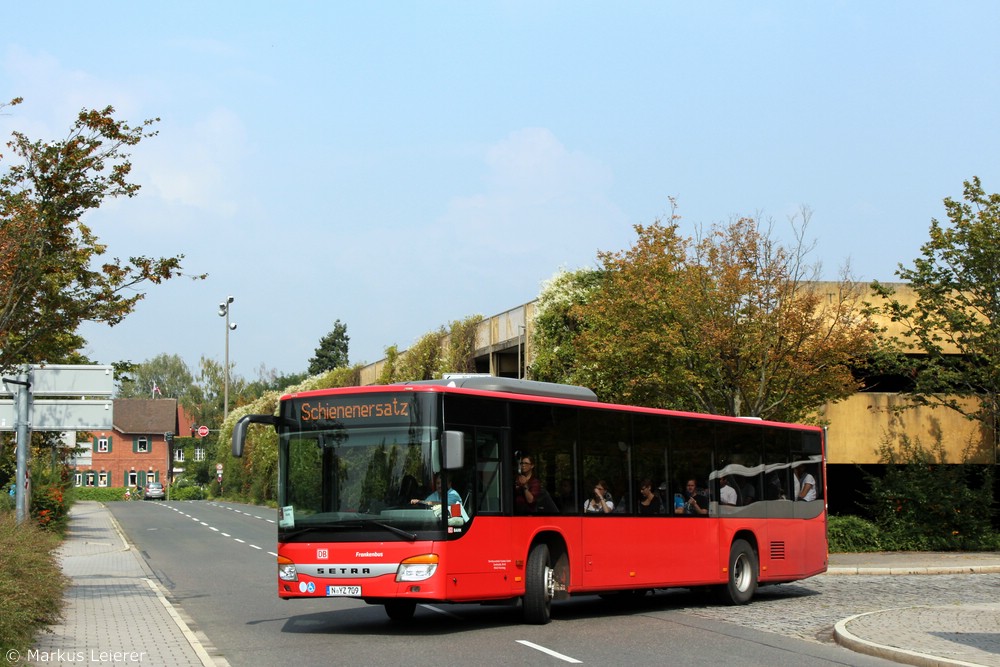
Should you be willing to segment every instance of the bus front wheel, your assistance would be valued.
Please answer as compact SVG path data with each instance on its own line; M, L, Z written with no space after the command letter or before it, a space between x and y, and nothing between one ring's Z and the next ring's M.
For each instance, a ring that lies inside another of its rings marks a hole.
M525 593L523 600L523 609L525 622L533 624L547 624L551 619L551 603L554 593L555 580L554 571L551 565L550 552L548 546L542 542L532 548L528 556L526 572Z
M750 544L744 540L734 540L730 550L727 584L719 587L718 592L722 602L732 605L740 605L748 603L752 598L757 588L758 566L757 556Z
M414 601L402 600L394 600L387 602L384 605L387 616L394 621L408 621L413 617L415 610L416 603Z

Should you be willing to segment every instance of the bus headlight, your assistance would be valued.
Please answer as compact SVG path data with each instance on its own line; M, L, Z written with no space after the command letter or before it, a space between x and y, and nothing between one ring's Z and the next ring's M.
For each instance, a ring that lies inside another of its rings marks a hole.
M298 581L297 569L293 561L283 556L278 556L277 560L278 568L278 575L280 580L289 581Z
M397 570L396 582L406 582L423 581L433 576L436 571L439 560L438 555L434 554L426 554L405 559L400 564Z

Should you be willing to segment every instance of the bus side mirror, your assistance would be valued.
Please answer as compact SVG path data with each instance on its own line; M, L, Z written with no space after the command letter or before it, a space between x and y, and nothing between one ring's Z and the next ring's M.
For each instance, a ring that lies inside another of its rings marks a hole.
M248 425L252 423L261 423L274 425L277 419L272 415L245 415L238 420L234 426L232 434L231 447L232 456L237 458L242 457Z
M450 470L461 469L464 465L464 433L461 431L444 431L444 468Z

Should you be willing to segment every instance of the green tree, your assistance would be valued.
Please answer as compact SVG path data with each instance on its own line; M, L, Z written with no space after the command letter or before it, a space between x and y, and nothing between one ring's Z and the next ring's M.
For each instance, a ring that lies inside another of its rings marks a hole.
M577 341L575 382L592 387L602 398L658 407L671 407L710 413L794 421L806 420L823 403L849 396L859 388L852 369L873 351L877 331L863 302L863 288L844 276L835 293L820 293L814 280L816 268L805 261L812 248L803 240L809 214L806 210L792 221L796 242L787 248L774 239L772 223L745 217L712 227L706 234L690 239L678 234L677 216L648 226L636 225L638 240L628 251L600 254L604 272L600 286L588 301L570 311L584 323Z
M394 382L399 381L397 366L401 363L402 354L399 350L397 345L390 345L384 349L385 357L376 379L376 384L388 384Z
M443 344L446 334L442 326L436 331L425 334L401 355L395 368L394 382L428 380L441 376L441 367L443 359Z
M902 323L902 338L894 341L907 356L901 357L907 375L913 378L913 393L917 403L945 406L981 423L992 441L984 443L997 461L1000 405L1000 194L986 194L978 177L965 182L962 201L946 198L944 202L948 224L932 219L927 242L921 248L921 254L909 268L901 265L895 274L909 284L916 296L915 304L900 300L892 286L875 283L874 290L886 299L885 311L893 320ZM971 404L961 398L979 399Z
M191 406L184 404L190 415L200 424L211 425L222 424L224 412L225 382L225 368L223 364L203 356L199 361L199 368L191 396ZM229 386L230 414L234 408L249 403L246 380L233 373L232 363L229 370Z
M443 372L470 373L475 371L475 358L476 334L479 323L483 320L482 315L474 315L462 320L451 321L449 328L447 351L443 360Z
M117 393L118 398L176 398L182 406L188 407L192 405L193 391L195 384L194 379L187 365L180 356L163 353L134 366L130 374L119 382Z
M532 332L533 361L528 370L529 377L536 380L561 383L572 381L577 360L576 339L583 327L582 311L576 308L587 304L600 286L602 272L592 269L580 269L573 271L560 271L544 284L535 307Z
M256 379L248 382L246 386L246 398L249 402L255 400L269 391L281 391L288 387L299 384L310 375L304 372L298 373L279 373L274 369L270 369L262 364L258 369Z
M157 284L181 274L182 255L167 258L131 257L127 263L117 258L100 262L106 250L82 218L109 198L136 196L140 186L129 181L131 166L128 149L156 133L149 129L157 119L145 120L137 128L115 119L113 107L81 111L64 140L51 142L33 141L17 130L6 145L17 159L0 173L0 368L35 361L63 362L83 360L78 352L85 342L77 332L80 324L89 321L115 325L130 313L146 294L140 289L143 284Z
M309 362L308 371L311 376L340 367L347 367L348 361L349 337L347 333L347 326L339 320L335 321L333 330L322 338L313 358Z

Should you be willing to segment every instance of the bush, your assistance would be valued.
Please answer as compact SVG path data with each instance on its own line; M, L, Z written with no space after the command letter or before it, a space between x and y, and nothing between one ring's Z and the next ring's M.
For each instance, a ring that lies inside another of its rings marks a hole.
M877 526L871 522L856 516L846 515L848 516L829 516L827 529L829 548L830 553L855 552L870 552L882 550Z
M994 512L993 483L993 466L975 466L946 463L940 433L932 449L924 448L919 442L902 435L896 448L888 440L881 445L880 454L886 465L884 477L868 476L871 492L868 508L879 530L883 548L891 550L991 550L996 548L997 536L991 527Z
M47 626L57 623L61 615L63 595L69 581L61 572L54 554L60 543L59 536L48 530L43 530L32 522L25 521L18 525L14 513L0 511L0 654L5 656L10 649L20 651L22 655L33 646L36 635Z
M200 487L194 486L186 486L175 486L170 489L170 499L173 500L183 501L192 500L203 500L205 497L205 493Z
M32 488L30 514L40 528L61 533L64 529L68 520L68 513L70 505L69 499L60 486L40 485Z
M4 488L2 493L0 493L0 513L7 511L14 511L16 506L15 497L9 493L9 488Z

